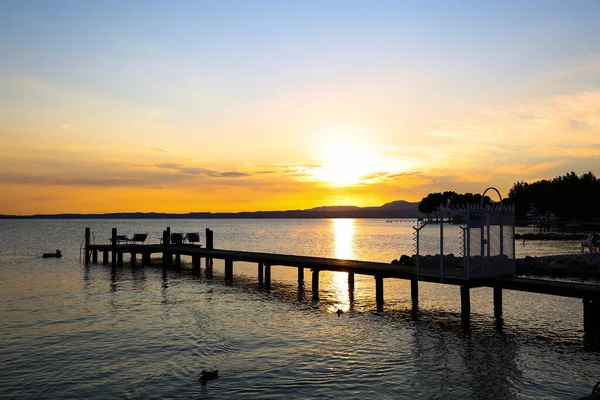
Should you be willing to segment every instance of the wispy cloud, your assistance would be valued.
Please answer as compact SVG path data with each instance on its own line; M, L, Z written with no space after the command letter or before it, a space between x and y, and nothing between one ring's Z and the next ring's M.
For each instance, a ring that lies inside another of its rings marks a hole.
M148 149L151 150L155 152L166 153L174 153L173 151L168 149L162 148L153 147Z
M83 152L84 148L79 146L40 146L36 149L55 151L78 152Z
M179 169L181 168L180 164L172 163L157 163L159 164L154 164L155 167L163 169Z

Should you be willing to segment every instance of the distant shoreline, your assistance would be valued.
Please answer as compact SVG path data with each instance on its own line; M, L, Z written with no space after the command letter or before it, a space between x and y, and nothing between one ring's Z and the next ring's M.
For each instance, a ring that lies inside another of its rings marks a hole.
M416 218L425 217L418 210L419 203L399 200L376 207L336 206L328 206L302 210L268 211L240 212L215 212L164 213L150 212L123 212L76 214L72 213L50 214L20 215L0 215L0 219L304 219L327 218L372 218L393 219Z
M226 215L214 214L210 216L196 216L185 214L144 215L140 216L129 216L117 214L103 214L99 215L77 214L69 214L63 215L59 214L19 216L15 215L0 215L0 219L8 220L21 219L92 219L96 220L103 219L142 219L146 220L150 219L154 219L158 220L163 219L320 219L343 218L366 219L385 219L389 220L410 219L414 219L421 218L421 216L400 216L396 215L368 216L358 216L321 213L318 215L294 216L285 215L281 216L249 216L236 214L230 215Z

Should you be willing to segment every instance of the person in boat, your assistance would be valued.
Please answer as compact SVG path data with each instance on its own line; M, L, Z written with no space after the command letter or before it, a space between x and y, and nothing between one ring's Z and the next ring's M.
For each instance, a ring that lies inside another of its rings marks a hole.
M55 253L57 257L61 257L62 255L62 254L61 250L57 249Z

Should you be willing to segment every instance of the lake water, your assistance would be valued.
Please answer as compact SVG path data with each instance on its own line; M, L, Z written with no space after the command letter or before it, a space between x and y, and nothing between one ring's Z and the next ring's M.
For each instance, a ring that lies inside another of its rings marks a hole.
M588 394L600 377L600 347L597 339L583 335L581 300L505 291L503 327L494 323L491 289L483 288L471 290L472 322L469 329L461 328L459 287L420 283L419 314L412 315L409 282L389 279L385 281L385 313L375 313L374 278L357 275L354 302L349 301L346 274L321 272L320 302L310 300L310 273L306 274L306 293L298 293L296 269L273 266L271 293L258 289L256 265L235 263L233 284L224 283L222 262L216 259L213 278L192 272L187 258L181 271L164 271L159 265L111 268L100 264L85 266L80 262L80 247L86 226L92 229L96 243L106 243L114 226L120 234L149 233L149 240L156 243L167 225L174 232L200 232L203 239L205 227L214 230L216 248L298 254L389 262L403 254L414 254L412 224L379 220L0 220L0 397L46 399L69 398L261 398L292 398L569 399ZM580 251L576 243L527 242L516 246L517 257ZM197 379L200 370L217 367L220 377L203 386ZM458 227L446 226L447 245L459 247ZM62 249L63 259L41 259L41 253ZM424 241L437 234L437 226L424 228ZM423 252L435 254L436 249L425 246ZM338 309L345 311L340 317L334 312Z

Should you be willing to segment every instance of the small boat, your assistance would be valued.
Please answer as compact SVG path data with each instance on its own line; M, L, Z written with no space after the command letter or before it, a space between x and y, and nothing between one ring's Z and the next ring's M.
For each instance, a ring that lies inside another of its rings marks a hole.
M61 251L57 249L56 252L50 253L43 253L43 258L58 258L62 257L62 253Z

